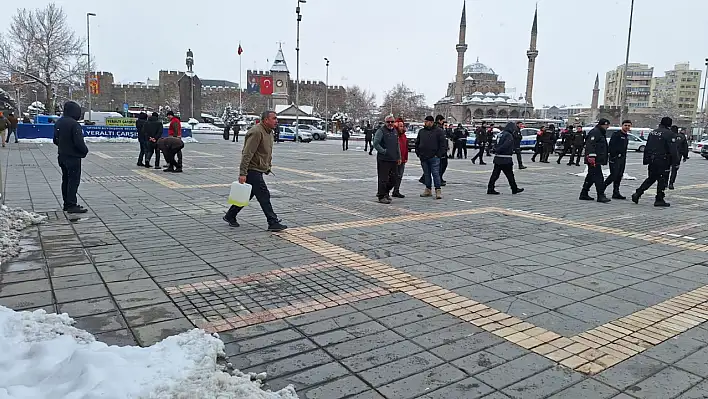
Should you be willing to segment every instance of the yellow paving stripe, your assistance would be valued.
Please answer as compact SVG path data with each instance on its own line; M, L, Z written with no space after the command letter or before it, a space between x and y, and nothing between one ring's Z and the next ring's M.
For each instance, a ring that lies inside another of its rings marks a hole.
M186 187L181 184L173 181L159 175L155 172L150 171L142 169L144 170L134 170L132 171L142 176L166 187L174 189L179 189Z

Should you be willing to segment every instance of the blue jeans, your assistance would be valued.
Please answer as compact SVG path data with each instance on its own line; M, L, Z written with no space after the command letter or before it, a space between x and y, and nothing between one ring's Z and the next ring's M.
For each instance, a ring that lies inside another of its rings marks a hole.
M440 189L441 185L440 170L440 158L435 157L430 159L422 160L421 158L421 165L423 169L424 183L427 189L431 189L433 184L436 189Z

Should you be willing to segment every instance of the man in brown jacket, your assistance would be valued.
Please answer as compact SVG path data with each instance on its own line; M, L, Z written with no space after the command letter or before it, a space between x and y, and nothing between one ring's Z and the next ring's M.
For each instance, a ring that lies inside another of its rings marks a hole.
M10 124L6 140L6 143L9 143L11 137L14 132L15 135L15 143L18 143L17 133L18 121L17 117L15 116L13 112L10 112L7 118Z
M164 156L165 162L167 163L167 167L163 170L164 172L181 173L183 165L182 150L184 148L184 144L180 137L175 137L169 136L158 139L157 146ZM175 160L175 156L177 156L177 160Z
M271 205L270 198L270 193L262 175L271 173L273 142L273 130L278 122L275 111L266 111L261 114L260 122L250 129L246 134L242 151L242 159L240 164L239 183L247 183L251 185L252 189L250 198L256 197L266 217L268 224L268 230L275 232L284 230L288 227L281 224ZM223 218L231 227L239 227L236 217L243 207L232 205Z

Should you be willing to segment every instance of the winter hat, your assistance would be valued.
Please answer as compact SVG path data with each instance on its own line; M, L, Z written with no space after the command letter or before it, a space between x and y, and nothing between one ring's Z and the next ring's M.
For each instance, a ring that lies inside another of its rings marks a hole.
M611 123L608 119L604 118L601 118L598 123L598 125L610 125Z
M425 121L429 121L433 122L435 119L431 116L426 116L425 119Z
M668 117L663 117L661 120L660 125L668 128L672 126L673 125L673 121L672 118Z

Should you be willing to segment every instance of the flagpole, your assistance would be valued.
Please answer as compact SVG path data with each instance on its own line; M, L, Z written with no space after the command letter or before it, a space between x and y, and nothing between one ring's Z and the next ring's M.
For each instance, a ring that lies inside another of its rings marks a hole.
M242 54L239 54L239 112L241 116L243 114L242 109ZM241 48L241 44L239 42L239 49Z

